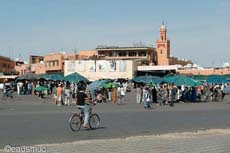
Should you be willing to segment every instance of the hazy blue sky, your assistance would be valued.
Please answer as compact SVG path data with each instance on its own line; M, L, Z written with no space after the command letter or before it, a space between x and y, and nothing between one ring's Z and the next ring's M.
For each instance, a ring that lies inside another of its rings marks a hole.
M168 37L171 41L171 54L176 57L190 59L202 66L222 66L224 62L230 62L230 49L229 45L230 37L230 0L126 0L0 0L0 55L16 58L20 57L24 60L28 60L29 55L44 55L51 52L62 51L69 53L74 53L74 48L81 50L95 49L99 45L132 46L134 42L141 42L148 46L155 46L155 42L159 35L159 29L163 19L167 23Z

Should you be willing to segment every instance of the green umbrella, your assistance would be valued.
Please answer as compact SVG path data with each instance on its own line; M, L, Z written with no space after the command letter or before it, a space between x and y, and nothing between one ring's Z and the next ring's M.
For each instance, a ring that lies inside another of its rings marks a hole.
M32 90L39 91L48 90L48 88L41 86L39 86L35 88Z
M208 77L206 81L208 84L214 83L212 84L219 84L227 82L226 81L226 80L223 76L219 75L212 75Z
M104 87L104 83L105 84L109 81L107 80L97 80L95 81L94 81L87 86L87 89L90 90L102 89Z
M140 76L133 78L134 81L138 83L143 83L150 84L154 83L152 84L159 84L164 80L160 77L156 76L150 76L152 75L148 76Z
M106 83L102 86L107 89L108 88L114 87L118 87L119 85L120 84L116 83L108 82L110 83Z
M109 88L113 87L113 83L112 82L106 83L102 86L107 89L108 88Z
M76 72L74 73L73 73L69 75L68 75L63 79L66 81L73 82L71 83L76 83L80 81L89 82L89 80L83 76Z
M40 76L36 74L31 73L27 73L23 75L18 78L18 80L39 80L40 78Z
M62 74L43 74L45 75L41 75L41 79L42 78L46 80L50 80L55 81L60 80L64 80L64 75Z
M170 76L164 77L164 80L165 82L174 84L178 86L184 85L189 86L197 86L201 84L200 82L194 80L189 77L184 76L180 75L175 75L177 76Z

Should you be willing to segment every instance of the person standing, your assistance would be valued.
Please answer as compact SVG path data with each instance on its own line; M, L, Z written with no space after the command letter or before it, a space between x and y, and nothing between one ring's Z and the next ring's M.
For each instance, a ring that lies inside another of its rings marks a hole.
M157 93L157 102L160 106L163 105L164 97L164 89L161 85Z
M142 91L139 84L136 89L136 103L140 104L141 102L141 93Z
M63 87L62 89L61 84L59 84L56 90L57 92L57 101L56 105L59 106L61 106L62 95L63 93Z
M125 94L125 89L123 85L120 89L120 104L122 104L124 100Z
M151 102L150 97L150 92L148 88L146 86L145 91L143 95L144 101L144 109L149 109L150 107L150 100Z
M56 92L57 86L55 86L57 85L53 86L52 92L54 101L54 102L57 106L57 90Z
M157 103L157 91L155 87L155 85L152 90L152 103Z
M117 88L115 87L113 88L112 89L112 103L115 104L116 104L117 100Z
M108 90L108 97L109 101L112 101L112 84L111 86Z
M176 101L177 89L178 88L174 85L173 84L171 91L171 97L170 106L174 107L172 106L174 106L174 102Z
M70 87L69 83L67 83L64 91L65 96L64 100L64 104L69 106L70 104Z
M22 95L22 89L23 83L22 82L18 82L17 85L17 89L18 95Z

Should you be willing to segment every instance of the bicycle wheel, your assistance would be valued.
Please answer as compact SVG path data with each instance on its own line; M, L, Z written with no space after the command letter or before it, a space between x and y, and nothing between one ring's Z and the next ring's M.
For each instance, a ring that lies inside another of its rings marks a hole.
M80 130L82 123L81 119L79 115L75 113L75 114L72 115L69 120L70 129L73 131L77 131Z
M100 123L100 119L98 114L91 114L89 120L89 126L91 129L95 129L99 127Z

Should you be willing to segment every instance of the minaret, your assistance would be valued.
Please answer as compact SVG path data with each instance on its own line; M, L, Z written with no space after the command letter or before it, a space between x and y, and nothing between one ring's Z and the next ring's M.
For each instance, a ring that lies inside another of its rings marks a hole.
M166 27L163 22L160 28L160 38L156 41L156 45L157 59L157 65L169 65L170 53L170 42L171 41L167 40L167 31Z

